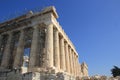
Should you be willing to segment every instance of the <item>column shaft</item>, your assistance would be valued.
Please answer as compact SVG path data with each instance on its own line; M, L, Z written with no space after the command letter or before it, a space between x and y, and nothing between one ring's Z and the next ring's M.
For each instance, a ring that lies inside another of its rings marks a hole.
M66 57L66 68L67 72L71 73L70 72L70 63L68 51L68 44L66 42L65 47L66 51L65 49L66 53L64 54L66 54L65 59Z
M72 59L71 48L69 48L69 52L70 62L70 72L72 75L72 67L73 63L72 65Z
M21 31L18 44L15 57L14 64L13 68L20 68L22 64L23 55L24 51L24 31L22 29Z
M0 49L1 49L2 43L2 35L0 35ZM1 51L1 50L0 50L0 51Z
M77 72L77 76L79 76L79 60L77 56L76 55L76 60Z
M81 76L81 67L78 59L78 76Z
M54 60L55 58L54 63L56 68L60 69L60 60L59 47L59 34L57 30L55 30L54 33Z
M2 41L2 36L0 34L0 47L1 49Z
M45 44L46 52L46 57L45 66L48 67L53 67L53 24L49 24L51 25L46 26L47 31L46 34L46 40Z
M72 67L73 69L72 68L73 72L73 75L75 75L75 63L74 52L72 50L72 65L73 63Z
M60 61L61 67L63 70L66 70L65 61L65 50L64 43L64 39L63 36L60 40L60 48L61 52L60 50L61 54L60 52L61 58L60 60L62 61Z
M3 55L1 50L2 44L2 36L0 34L0 64L1 66L2 56Z
M11 55L10 53L11 49L10 50L12 38L12 32L11 34L10 32L9 37L7 41L7 45L6 43L5 49L3 55L1 66L3 68L9 68L9 62Z
M33 68L36 67L37 63L36 65L37 62L37 58L36 60L37 57L38 51L38 40L39 34L39 30L37 26L34 27L34 28L32 40L31 48L30 59L29 64L29 68Z
M74 54L75 58L75 74L77 77L78 71L77 60L77 56Z

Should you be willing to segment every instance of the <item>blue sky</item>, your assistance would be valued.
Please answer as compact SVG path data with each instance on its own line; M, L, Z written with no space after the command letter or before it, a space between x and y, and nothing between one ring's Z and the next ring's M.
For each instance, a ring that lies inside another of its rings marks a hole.
M25 9L30 10L30 9L39 8L51 5L53 5L56 7L59 17L59 19L58 20L65 31L72 41L75 46L77 51L79 54L80 55L79 60L81 62L85 61L88 65L89 69L89 75L93 75L97 74L104 75L111 75L110 69L113 68L113 65L120 67L119 56L120 58L120 0L1 0L0 3L0 20L1 20L12 14L19 13L25 11Z

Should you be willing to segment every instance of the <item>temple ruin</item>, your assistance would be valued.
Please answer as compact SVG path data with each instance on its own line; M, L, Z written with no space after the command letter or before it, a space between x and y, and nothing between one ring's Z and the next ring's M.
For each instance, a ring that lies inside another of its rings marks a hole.
M79 61L79 57L77 52L74 46L60 25L57 21L58 15L55 9L55 7L51 6L43 9L39 12L34 13L31 11L28 13L18 17L2 23L0 23L0 80L10 80L13 78L15 79L16 76L20 77L16 79L23 80L79 80L79 78L83 77L88 76L88 67L86 63L80 64Z

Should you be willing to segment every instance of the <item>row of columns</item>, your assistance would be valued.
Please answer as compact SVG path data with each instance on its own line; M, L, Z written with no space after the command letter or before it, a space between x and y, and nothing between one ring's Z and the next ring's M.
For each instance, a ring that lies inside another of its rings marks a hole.
M24 37L25 39L25 34L24 30L20 30L20 36L18 42L18 44L15 57L13 64L13 68L20 68L22 65L23 58L24 48L25 41ZM12 38L14 38L13 35L13 33L12 32L8 33L8 36L9 34L8 39L4 50L2 59L0 67L2 68L6 68L5 69L9 67L10 58L12 54L10 53L11 51L11 46ZM31 48L30 59L29 63L29 67L35 67L36 63L36 52L38 51L37 48L37 44L38 40L37 42L38 38L37 40L38 37L38 33L39 29L37 27L33 27L34 31L33 30L33 35ZM3 39L0 39L0 44L2 40Z
M54 28L53 24L50 24L46 26L46 32L45 49L46 49L45 56L46 61L44 63L45 67L53 67L55 66L58 70L62 70L67 72L71 74L76 76L77 74L78 76L78 70L79 66L78 57L70 46L69 44L62 35L60 35L60 32L55 28ZM36 59L38 51L38 41L39 33L38 35L39 31L38 26L34 26L33 36L32 40L31 49L29 65L29 68L34 68L36 65L36 60L38 59ZM21 31L18 43L16 54L14 61L13 67L16 68L22 66L20 65L22 60L24 49L24 30L21 30ZM9 64L10 52L10 46L13 35L12 37L12 33L10 33L7 42L4 52L3 57L3 59L1 63L1 67L2 67L6 68Z
M51 64L51 67L54 66L59 70L62 70L67 72L76 76L78 75L78 66L79 68L78 64L80 64L76 61L78 61L78 57L70 46L69 44L70 43L66 41L68 40L64 40L66 39L60 34L60 30L59 32L56 28L53 28L53 25L49 25L51 26L47 26L46 42L47 43L46 46L47 55L49 55L49 57L48 62L50 66ZM54 42L54 47L53 44L53 40ZM53 63L54 61L54 65Z
M14 39L13 34L11 31L9 34L8 32L8 39L4 50L2 59L0 67L2 68L6 68L5 69L9 67L9 64L12 53L11 55L11 45L12 39L13 37ZM23 58L22 54L23 56L24 46L24 32L22 29L21 32L19 39L17 48L16 53L16 54L13 64L13 68L17 68L21 66L20 64ZM0 41L1 42L2 42L2 38Z
M47 26L46 27L47 30L46 35L46 39L45 44L46 52L45 57L46 61L44 61L45 68L46 67L53 67L53 34L52 36L53 32L53 26L52 24ZM38 44L39 32L39 28L38 30L39 26L37 25L33 27L33 34L31 46L30 56L29 60L30 58L29 63L29 68L31 69L36 67L36 64L37 58L36 58L38 54L37 55L38 51ZM13 68L20 68L21 66L21 62L23 58L24 48L25 40L24 42L25 34L24 30L20 30L20 35L17 48L15 58L13 64ZM2 59L0 67L3 68L8 68L9 64L9 62L11 54L10 51L11 53L11 48L10 50L12 38L14 38L12 34L12 32L11 32L9 33L8 34L8 38L5 48ZM0 36L0 46L1 44L1 40L2 42L1 34Z
M1 62L1 67L5 68L8 67L9 62L11 54L10 56L10 49L11 45L10 47L12 39L12 35L13 34L9 33L9 38L8 38L6 46L3 54L4 54Z

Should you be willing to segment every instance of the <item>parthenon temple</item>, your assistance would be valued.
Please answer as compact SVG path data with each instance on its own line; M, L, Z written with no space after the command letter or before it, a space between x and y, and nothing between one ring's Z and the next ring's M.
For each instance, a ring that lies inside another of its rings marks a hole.
M29 11L28 13L15 18L2 23L0 23L0 75L6 73L7 74L5 78L1 77L0 76L0 80L9 80L11 79L7 78L11 76L15 77L12 75L14 71L15 69L21 75L25 74L24 75L24 79L18 79L20 80L76 80L81 77L88 76L88 68L87 64L83 62L81 65L79 62L79 56L74 46L60 25L57 21L58 15L54 6L50 6L43 9L39 12L35 12ZM37 75L35 75L30 77L27 78L27 75L33 75L33 73ZM61 79L61 75L63 76Z

